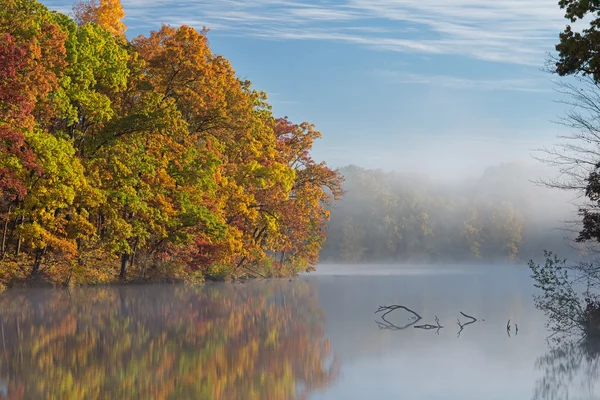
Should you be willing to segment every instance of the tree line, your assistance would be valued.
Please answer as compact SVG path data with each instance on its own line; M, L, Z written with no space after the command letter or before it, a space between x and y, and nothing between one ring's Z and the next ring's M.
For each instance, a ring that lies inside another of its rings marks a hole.
M327 240L321 255L322 260L347 262L398 261L432 262L443 261L490 261L497 262L526 260L530 257L538 257L548 245L575 252L566 245L565 238L573 235L565 229L565 222L574 217L566 196L561 196L535 184L534 180L547 172L540 169L514 163L508 163L488 168L480 177L445 183L416 174L367 170L353 165L340 169L345 179L343 187L346 192L343 200L333 204Z
M129 41L125 35L124 12L119 0L86 1L75 5L72 17L49 10L36 0L3 0L0 9L0 232L0 281L10 284L39 276L59 284L109 282L118 279L221 279L233 276L279 276L313 268L324 240L330 200L342 196L341 174L310 157L311 147L322 135L308 122L297 124L273 115L265 93L253 89L249 81L239 79L227 59L210 51L206 29L200 31L188 26L162 28Z

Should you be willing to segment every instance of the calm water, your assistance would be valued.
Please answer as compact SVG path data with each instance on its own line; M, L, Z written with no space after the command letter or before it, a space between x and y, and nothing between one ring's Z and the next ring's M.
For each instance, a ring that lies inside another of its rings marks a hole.
M599 355L579 347L554 350L547 346L544 315L533 308L532 287L526 268L481 266L477 267L447 266L443 268L376 266L322 266L318 272L294 279L240 284L210 284L198 289L182 286L139 286L62 290L11 290L0 296L1 338L0 399L152 399L352 399L600 399ZM417 312L423 319L415 322L410 313L399 309L386 316L387 323L374 313L380 305L401 304ZM417 330L414 325L435 324L436 315L443 329ZM479 319L459 332L457 317L463 324L469 321L460 311ZM505 329L509 318L513 326L510 337Z

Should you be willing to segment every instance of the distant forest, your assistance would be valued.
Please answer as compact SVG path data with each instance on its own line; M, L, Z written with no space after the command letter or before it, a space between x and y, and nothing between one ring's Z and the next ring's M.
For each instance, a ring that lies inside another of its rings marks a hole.
M574 219L577 210L568 194L536 185L532 181L550 176L545 169L510 163L488 168L479 178L448 182L441 182L421 175L365 169L351 165L339 170L345 178L344 189L346 193L343 199L334 203L326 243L321 253L321 262L349 262L400 261L423 262L456 261L486 261L490 262L519 261L539 257L546 248L561 249L561 254L575 253L567 222Z

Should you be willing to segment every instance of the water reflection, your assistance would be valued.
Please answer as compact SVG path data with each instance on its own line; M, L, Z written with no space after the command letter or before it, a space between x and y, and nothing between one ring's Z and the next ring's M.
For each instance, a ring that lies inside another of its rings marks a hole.
M543 376L537 383L533 399L547 400L580 398L599 399L600 395L596 387L600 380L600 340L583 340L575 343L564 343L554 347L546 354L537 360L536 367L543 372ZM574 393L578 396L573 398Z
M177 286L147 286L93 289L8 291L0 297L0 399L240 399L291 399L336 400L378 398L441 399L600 399L600 345L588 342L548 349L546 343L545 316L534 307L528 275L481 273L368 276L313 276L303 279L246 283L241 285L210 285L200 288ZM406 305L413 313L401 307L374 313L382 305ZM414 326L434 326L430 333Z
M307 398L313 390L326 387L337 377L338 363L332 355L323 328L325 317L312 284L300 280L236 285L210 285L200 288L177 286L151 286L81 289L66 291L45 290L9 291L0 297L2 354L0 366L0 399L128 398L151 399L184 398L207 399L278 399Z
M321 274L309 278L317 282L321 304L327 313L327 336L331 338L332 348L342 361L340 378L326 392L314 392L311 398L315 400L330 400L380 398L490 400L519 399L600 399L597 388L589 389L568 380L569 374L594 383L598 376L589 373L595 356L588 352L589 359L579 368L567 364L563 375L555 375L557 385L568 389L568 397L563 392L539 391L545 372L538 359L555 356L546 344L545 315L534 307L533 286L528 271L483 266L473 271L466 268L461 274L432 273L403 275L398 272L384 276L353 273L343 276L338 269L334 275ZM428 324L435 327L430 331L414 327Z

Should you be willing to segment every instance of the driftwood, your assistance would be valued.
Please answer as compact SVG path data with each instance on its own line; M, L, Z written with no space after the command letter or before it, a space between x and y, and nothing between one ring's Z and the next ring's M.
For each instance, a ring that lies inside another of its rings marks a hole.
M385 311L387 311L380 316L383 322L379 321L375 321L378 325L380 329L402 330L414 325L423 318L420 315L414 311L404 306L396 305L392 305L390 306L380 306L378 310L374 313L376 314ZM385 317L390 313L398 309L402 309L412 314L413 314L413 321L403 326L398 326L388 321Z
M380 315L381 321L374 320L380 329L397 330L403 330L412 326L416 329L429 330L435 330L438 335L440 330L445 327L440 324L439 318L435 315L435 325L429 324L416 325L422 318L417 312L405 306L399 305L379 306L379 307L375 314L383 313ZM392 312L401 309L399 310L404 310L413 315L408 324L402 326L399 326L386 319L386 316ZM465 327L466 327L480 321L485 321L484 319L480 320L461 311L460 314L469 320L463 324L458 317L457 320L457 324L459 328L457 335L459 338ZM511 332L512 328L510 319L509 319L506 326L506 330L509 337L511 337ZM518 335L519 328L515 322L514 326L515 330L515 336Z
M506 326L507 333L508 337L511 337L511 330L512 328L510 323L510 319L509 319ZM515 332L515 336L517 336L519 331L518 324L516 323L514 324Z
M376 314L382 311L388 310L383 314L381 316L382 319L388 314L398 309L403 309L414 315L414 317L418 319L418 320L422 319L420 315L407 307L399 305L393 305L389 306L380 306L378 310L375 312Z
M397 330L402 330L407 328L415 324L417 322L416 321L411 323L404 326L398 326L386 320L380 321L375 320L376 323L380 329Z
M457 323L460 329L457 334L457 337L460 337L460 335L464 328L465 327L469 325L473 324L478 321L476 318L466 314L461 311L460 314L469 319L470 319L470 321L463 324L461 323L459 319L457 319Z
M375 321L380 329L401 330L406 329L412 326L417 329L421 329L428 330L437 329L438 333L442 327L437 316L435 317L436 325L427 324L421 325L416 325L422 318L418 313L411 309L405 306L399 305L391 305L389 306L380 306L378 310L374 313L376 314L385 311L380 317L382 321ZM413 314L412 321L404 326L399 326L392 323L385 318L388 314L399 309L401 309Z
M434 329L438 330L435 332L439 334L439 330L443 328L444 327L440 325L439 319L436 315L435 317L435 321L437 325L426 324L422 325L415 326L414 328L419 329L430 330Z
M440 329L445 328L440 323L439 317L435 316L435 324L428 324L416 325L422 318L417 312L405 306L399 305L387 305L379 307L375 314L382 313L380 317L382 321L374 320L380 329L399 330L403 330L412 326L416 329L431 330L435 329L437 334L439 334ZM386 319L386 316L392 312L401 309L399 310L404 310L413 315L410 322L403 326L399 326ZM479 321L478 319L465 313L460 310L460 314L464 317L468 319L468 322L463 323L457 318L457 323L460 328L457 335L458 338L465 327Z

